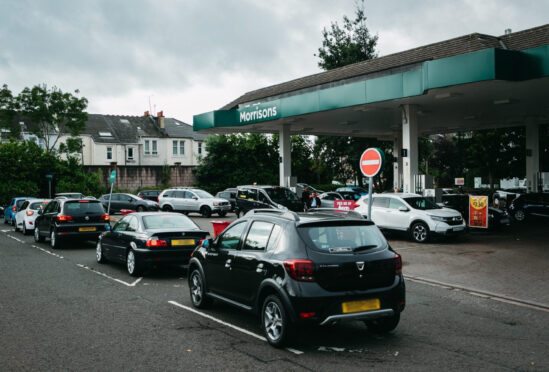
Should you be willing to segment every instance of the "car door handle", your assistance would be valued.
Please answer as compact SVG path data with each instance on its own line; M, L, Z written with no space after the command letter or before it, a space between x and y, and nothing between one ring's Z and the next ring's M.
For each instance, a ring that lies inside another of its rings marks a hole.
M256 257L252 255L242 255L239 257L243 257L241 258L248 260L252 260Z
M264 265L263 263L259 263L256 269L257 274L258 273L265 273L266 271L266 269L264 269Z
M227 259L225 263L225 268L227 268L231 269L231 265L232 261L231 259Z

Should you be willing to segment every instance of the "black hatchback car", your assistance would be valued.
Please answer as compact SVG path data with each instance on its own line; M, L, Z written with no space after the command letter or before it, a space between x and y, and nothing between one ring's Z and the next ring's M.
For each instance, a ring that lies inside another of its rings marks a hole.
M61 198L52 200L44 209L37 211L39 215L35 221L34 238L36 242L40 242L49 237L52 248L57 248L65 241L69 239L88 240L96 240L101 233L110 229L110 216L106 214L99 200L78 200Z
M298 198L296 194L288 188L279 186L272 186L264 185L260 186L254 185L247 185L243 186L238 186L236 196L236 206L235 211L238 216L245 214L250 210L257 209L271 208L284 210L287 209L291 211L298 212L304 211L305 207L304 203L300 200Z
M133 276L139 276L146 268L155 264L187 264L194 249L208 236L208 232L201 230L192 220L185 216L177 213L147 213L134 213L126 215L115 224L112 230L102 234L97 242L96 251L97 262L102 263L108 260L115 262L125 263L128 273Z
M143 190L138 192L137 196L140 198L156 202L158 202L158 198L162 190Z
M389 245L377 227L354 212L346 214L319 209L313 212L299 213L271 209L267 210L256 210L235 221L216 238L207 240L195 250L189 264L189 284L191 300L194 306L200 308L208 306L214 298L260 315L262 329L269 343L278 348L290 340L297 325L304 323L325 325L347 320L364 320L372 332L387 332L393 330L397 325L405 305L405 285L401 270L402 264L401 258Z
M133 210L138 212L151 211L159 211L159 206L156 201L146 200L132 194L122 193L113 193L110 202L110 213L120 212L122 209ZM106 211L109 207L109 200L110 194L101 195L100 200Z
M521 195L512 201L509 207L509 213L516 221L521 222L530 217L549 217L549 192L543 192L541 193L529 193Z

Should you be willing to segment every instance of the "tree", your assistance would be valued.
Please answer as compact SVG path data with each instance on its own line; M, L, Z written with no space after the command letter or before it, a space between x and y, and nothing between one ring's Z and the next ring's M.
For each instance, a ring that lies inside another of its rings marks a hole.
M34 125L30 128L31 132L35 134L44 141L47 153L53 151L61 136L68 135L75 137L85 128L85 124L87 120L87 113L84 111L87 107L88 100L83 97L78 97L79 91L74 91L75 95L61 91L58 87L49 88L45 85L37 85L32 88L24 88L20 94L15 98L14 107L21 112L23 116L29 118ZM78 143L74 142L69 146L73 146Z
M0 128L9 129L8 136L12 138L17 138L19 135L19 127L13 125L16 114L15 100L13 94L5 83L0 90Z
M378 39L377 35L372 36L369 31L366 25L366 19L364 8L364 0L356 3L355 17L352 21L347 16L343 16L343 28L336 22L332 22L329 30L324 28L322 32L323 39L322 43L322 47L318 49L318 56L320 60L317 65L324 70L329 70L377 57L375 50Z

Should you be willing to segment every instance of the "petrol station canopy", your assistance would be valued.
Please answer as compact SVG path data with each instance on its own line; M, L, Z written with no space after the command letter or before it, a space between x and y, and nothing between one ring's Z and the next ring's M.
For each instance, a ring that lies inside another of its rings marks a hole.
M410 161L414 163L414 152L417 148L417 136L441 133L514 126L526 126L533 129L533 137L540 138L536 131L539 125L549 123L549 24L500 36L493 36L476 33L361 62L248 92L218 110L193 116L193 129L205 133L267 133L375 137L379 139L395 141L395 147L406 148L412 153ZM412 174L418 165L412 164ZM539 171L535 164L531 171Z

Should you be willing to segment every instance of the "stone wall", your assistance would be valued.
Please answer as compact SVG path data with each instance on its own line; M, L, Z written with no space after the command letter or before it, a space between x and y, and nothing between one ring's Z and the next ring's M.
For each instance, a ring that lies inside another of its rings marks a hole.
M193 171L195 167L187 166L170 166L166 167L160 166L118 166L114 165L110 166L83 166L84 172L101 172L101 177L104 186L110 186L109 177L112 170L117 172L114 188L134 191L145 188L157 188L162 185L163 173L167 170L169 173L169 178L168 185L173 186L192 186L196 181Z

